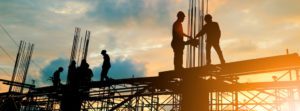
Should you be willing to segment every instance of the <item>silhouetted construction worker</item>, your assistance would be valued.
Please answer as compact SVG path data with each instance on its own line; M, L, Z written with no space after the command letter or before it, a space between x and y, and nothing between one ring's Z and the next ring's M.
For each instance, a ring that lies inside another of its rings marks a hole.
M79 74L80 83L83 84L85 84L91 81L92 76L93 78L93 73L91 69L89 68L89 64L87 63L85 59L84 58L81 62L81 64L79 68L77 69Z
M180 10L177 14L177 20L174 22L172 30L172 36L173 36L171 44L174 54L174 66L175 70L181 69L183 68L182 64L183 66L183 55L184 45L188 44L184 41L183 37L186 37L191 38L191 37L187 35L183 32L182 23L184 20L185 16L183 12L181 11Z
M76 62L73 60L72 60L68 68L67 83L66 87L62 91L63 96L62 97L60 106L61 110L62 111L80 111L80 97L78 92L79 84L79 80L77 71L76 66ZM77 106L79 107L76 107Z
M219 26L217 22L213 22L212 20L212 16L210 14L206 14L204 19L205 19L206 24L204 25L202 29L196 36L196 38L204 35L205 34L207 35L206 44L206 57L207 65L210 65L211 63L211 47L214 47L219 57L221 64L224 64L225 62L222 52L220 47L219 42L221 36L221 32Z
M76 62L73 60L69 66L68 69L67 81L68 79L67 84L75 84L73 83L77 80L75 80L76 76L75 78L76 74Z
M93 73L91 69L90 70L89 65L87 62L86 66L85 70L86 68L86 75L84 79L87 81L85 82L91 82L93 75Z
M107 55L106 50L102 50L101 53L103 57L103 61L104 59L102 66L101 77L101 81L104 81L105 78L106 81L109 80L108 76L107 75L109 70L111 66L110 62L110 58L108 54Z
M81 94L83 94L84 97L88 97L89 95L89 93L88 92L90 88L87 86L90 81L91 83L91 78L93 77L93 73L91 69L89 68L89 64L87 63L85 59L84 58L81 62L81 64L79 68L77 70L80 76L79 75L80 82L80 86L83 87Z
M63 70L63 68L61 67L59 67L58 70L56 70L53 74L52 83L53 81L53 86L56 87L60 86L61 84L60 74Z

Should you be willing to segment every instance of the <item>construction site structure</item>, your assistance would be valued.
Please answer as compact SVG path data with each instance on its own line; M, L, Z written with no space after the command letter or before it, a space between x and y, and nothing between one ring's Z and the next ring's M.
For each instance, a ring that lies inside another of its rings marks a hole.
M85 36L83 37L80 36L81 28L77 27L75 29L73 41L72 50L71 49L70 64L71 62L71 61L75 61L79 64L81 60L86 59L87 59L88 50L90 38L90 34L91 32L87 30L86 31Z
M188 40L193 39L195 39L196 34L203 28L204 24L204 17L207 13L208 15L208 0L189 0L188 16L187 21L188 21L187 25L187 29L188 35L189 35L193 38L188 38ZM195 47L191 45L187 45L186 48L186 66L187 68L204 66L206 64L205 57L205 44L206 36L204 36L200 38L198 42L198 47Z
M91 32L88 30L87 29L84 37L82 37L80 36L81 28L77 27L75 29L73 41L71 52L71 54L69 63L71 66L71 64L73 60L76 64L77 62L77 66L82 62L80 61L85 60L87 59L88 51L89 47L90 35ZM70 83L69 76L68 74L67 83L68 84Z
M297 53L282 55L225 63L225 64L210 65L206 66L204 58L204 43L205 39L200 39L198 50L194 47L188 45L187 52L187 67L178 71L173 70L161 72L156 77L129 78L104 81L94 81L78 86L80 92L76 97L69 100L75 99L79 98L80 104L74 104L71 107L78 107L82 111L298 111L300 110L297 106L300 102L300 82L299 77L300 61L300 57ZM63 105L67 94L64 92L68 89L68 85L63 85L58 88L52 86L42 87L36 87L19 81L9 80L1 80L11 87L19 87L29 89L26 92L22 91L17 93L13 92L9 92L0 94L0 111L13 111L17 110L26 111L61 111L62 107L70 107ZM194 37L197 32L202 29L204 12L207 11L207 1L201 0L189 0L188 33ZM80 39L80 28L76 28L71 54L70 61L75 61L79 64L80 59L86 59L88 52L88 45L90 32L87 32L84 39ZM262 79L258 78L252 82L240 80L255 76L263 77Z
M14 67L12 76L11 80L8 80L0 79L3 83L4 84L9 85L9 88L7 92L5 93L0 94L0 110L3 111L13 111L19 109L20 109L19 101L20 102L24 96L25 92L26 93L28 92L23 90L29 88L31 89L35 87L34 85L26 84L25 84L28 71L33 52L34 46L33 44L25 42L26 41L20 41L20 43L17 54Z
M182 71L170 71L160 72L159 76L153 77L136 78L120 79L108 81L94 81L79 88L87 88L91 89L84 93L90 96L79 96L82 101L81 110L108 111L121 111L125 110L136 111L198 111L244 111L297 111L296 106L299 102L299 86L300 82L299 79L300 57L296 54L289 54L287 55L282 55L235 62L227 63L223 65L216 65L182 69ZM13 101L19 105L19 109L23 111L33 111L37 110L52 111L59 111L65 86L57 89L52 86L45 87L31 88L29 92L17 94L20 96L14 96ZM254 83L244 82L238 82L240 77L258 75L262 74L273 79L272 81L252 82ZM5 96L1 93L2 108L7 101Z

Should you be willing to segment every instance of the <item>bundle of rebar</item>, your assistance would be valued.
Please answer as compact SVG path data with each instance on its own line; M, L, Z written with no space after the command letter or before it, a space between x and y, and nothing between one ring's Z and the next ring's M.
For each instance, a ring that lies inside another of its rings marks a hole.
M15 82L19 83L24 84L26 80L27 74L29 67L33 51L34 45L30 43L26 43L25 41L21 41L19 47L18 52L16 58L15 65L13 70L13 74L12 77L11 82ZM9 90L9 92L17 92L22 93L23 91L23 87L20 86L10 85Z
M202 0L191 0L189 1L188 20L188 27L187 25L188 35L189 35L193 38L191 39L195 39L196 34L201 30L204 24L204 18L205 12L207 15L208 9L208 1ZM199 66L204 66L205 64L205 56L204 51L205 37L203 36L202 38L201 36L198 42L198 47L193 47L195 46L189 45L187 46L186 65L187 68ZM198 48L198 50L195 49ZM206 6L206 10L205 8Z

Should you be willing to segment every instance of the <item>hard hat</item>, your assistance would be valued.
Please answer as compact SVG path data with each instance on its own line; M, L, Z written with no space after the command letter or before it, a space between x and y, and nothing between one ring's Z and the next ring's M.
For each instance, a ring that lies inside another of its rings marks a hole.
M105 54L106 52L106 50L102 50L101 53L101 54Z
M185 17L185 14L181 11L180 10L177 14L177 16L178 18Z
M59 69L59 71L63 71L63 67L59 67L58 71Z
M212 20L212 16L210 14L206 14L204 18L206 20Z

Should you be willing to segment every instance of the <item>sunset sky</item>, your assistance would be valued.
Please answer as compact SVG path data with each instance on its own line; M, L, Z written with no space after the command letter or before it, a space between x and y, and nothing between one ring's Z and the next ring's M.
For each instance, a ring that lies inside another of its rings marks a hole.
M37 64L31 64L29 70L27 82L29 83L32 79L36 80L36 84L40 86L50 85L48 79L59 66L63 66L65 70L61 76L65 80L71 49L75 27L80 27L82 31L90 30L91 34L88 59L90 65L94 72L93 80L99 80L99 74L102 63L102 57L100 53L102 49L106 49L111 57L112 67L111 71L108 75L114 78L141 77L157 76L159 71L173 70L173 54L170 44L172 36L171 31L172 25L176 18L177 12L181 10L187 14L188 8L188 0L81 0L0 0L0 23L16 41L24 40L35 44L35 47L32 60ZM218 22L222 32L221 45L226 61L229 62L285 54L287 49L293 53L298 53L300 47L299 43L300 39L300 0L209 0L209 13L213 15L213 20ZM13 57L13 60L8 57L3 50L0 50L0 78L10 80L14 64L14 60L17 53L17 47L2 28L0 31L0 46L7 51L9 55ZM214 50L212 64L219 64ZM0 92L7 91L6 86L0 84ZM186 27L187 21L182 24ZM185 27L184 32L188 31Z

